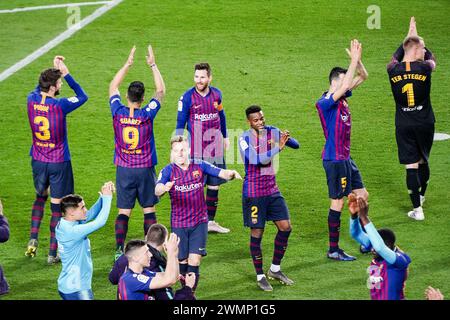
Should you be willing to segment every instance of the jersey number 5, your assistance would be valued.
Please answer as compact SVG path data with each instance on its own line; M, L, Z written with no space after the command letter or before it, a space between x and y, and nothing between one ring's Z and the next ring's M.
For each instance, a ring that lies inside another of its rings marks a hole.
M36 138L43 141L46 141L50 139L50 131L48 130L50 126L49 120L45 117L41 116L36 116L34 119L34 124L38 125L39 127L38 129L39 131L35 133Z
M136 149L137 146L139 142L139 132L137 128L133 127L125 127L124 129L123 127L122 136L123 140L126 144L130 144L131 145L127 148L130 149Z
M408 107L414 107L415 105L414 91L413 87L413 83L406 83L402 88L402 93L405 93L405 91L407 95L407 99Z

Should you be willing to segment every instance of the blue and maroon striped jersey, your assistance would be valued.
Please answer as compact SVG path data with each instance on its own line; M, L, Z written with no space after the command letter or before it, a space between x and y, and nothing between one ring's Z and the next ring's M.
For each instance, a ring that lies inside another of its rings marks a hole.
M223 138L227 137L226 123L226 119L222 104L222 94L220 90L214 87L210 87L209 93L204 97L199 94L194 87L184 93L178 103L177 128L177 134L182 134L187 122L187 129L190 138L191 156L194 159L205 159L220 158L224 156Z
M329 94L325 92L316 104L324 134L326 140L322 155L322 160L333 160L335 161L346 160L350 158L350 147L351 125L351 115L346 99L352 95L351 91L347 91L345 96L336 101L333 100L333 94Z
M199 160L194 163L190 163L188 169L184 170L174 163L172 163L163 168L158 179L158 183L164 184L170 181L174 181L174 184L169 193L171 201L171 226L177 228L193 227L201 223L208 222L207 209L204 192L204 186L206 179L206 175L218 177L221 169L205 161Z
M32 133L32 146L30 152L30 156L35 160L48 163L59 163L71 160L68 143L67 136L66 115L84 104L89 98L77 82L73 79L71 75L67 74L64 78L67 83L76 95L75 97L55 99L40 92L39 84L28 96L27 101L27 108L29 121Z
M113 123L115 138L114 164L118 166L130 168L143 168L155 166L157 163L157 157L154 138L153 127L153 121L157 114L161 106L159 101L153 98L143 108L134 110L134 114L130 117L130 109L121 103L121 98L118 94L110 97L110 105L113 118Z
M377 260L373 259L368 270L370 275L369 280L371 300L403 300L405 297L404 292L405 282L407 279L408 271L408 267L411 261L410 257L399 249L395 249L396 259L394 263L390 265L385 259Z
M273 157L280 152L279 147L275 145L280 139L281 132L278 128L271 126L265 126L265 130L261 130L258 135L255 130L251 129L244 132L239 139L239 148L241 156L244 161L246 174L244 179L243 188L243 196L250 198L268 196L279 192L276 180L276 173L272 161ZM295 149L299 148L299 144L294 138L290 138L285 145Z
M136 273L128 268L123 274L119 280L118 289L118 296L119 300L154 300L154 297L150 295L150 285L156 273L152 272L145 268L143 269L142 273Z

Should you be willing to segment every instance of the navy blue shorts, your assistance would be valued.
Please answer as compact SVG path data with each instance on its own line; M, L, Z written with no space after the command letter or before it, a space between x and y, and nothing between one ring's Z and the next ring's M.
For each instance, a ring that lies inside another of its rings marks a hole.
M61 198L67 195L74 193L74 181L71 163L71 161L67 161L59 163L48 163L35 160L32 159L31 163L33 175L34 186L38 194L41 195L50 187L50 195L54 198Z
M180 261L184 260L188 258L189 254L197 254L203 256L207 256L206 246L208 231L207 223L203 222L193 227L179 228L171 228L172 232L176 234L180 238L178 259Z
M364 186L360 172L354 161L351 158L347 160L338 161L324 160L323 164L326 174L327 182L328 186L329 198L334 199L340 199L349 194L355 189L360 189L364 188Z
M250 198L244 197L242 198L243 216L244 226L252 228L258 228L262 229L265 227L266 221L272 221L289 220L290 218L289 212L284 198L279 192L269 196Z
M209 186L218 186L227 182L227 180L221 178L208 175L207 174L205 184ZM203 159L203 160L208 162L219 168L224 169L226 169L226 165L225 160L222 156L222 158L207 158Z
M117 208L122 209L134 209L136 198L142 208L151 207L158 203L159 199L155 196L156 174L154 166L150 168L129 168L118 166L117 165L116 174L117 204Z

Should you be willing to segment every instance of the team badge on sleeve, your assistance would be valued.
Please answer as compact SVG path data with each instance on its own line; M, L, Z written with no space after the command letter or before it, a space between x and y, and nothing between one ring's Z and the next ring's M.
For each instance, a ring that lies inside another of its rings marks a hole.
M240 143L239 141L241 149L244 151L249 147L246 141L244 140L246 139L240 138Z
M183 107L183 103L180 98L180 101L178 103L178 111L180 111L181 112Z
M79 100L77 97L71 97L67 99L68 101L72 103L76 103L80 101Z
M153 110L157 108L157 103L155 101L151 101L149 105L149 108Z
M149 277L141 274L140 274L137 276L137 280L143 283L147 283L149 279Z

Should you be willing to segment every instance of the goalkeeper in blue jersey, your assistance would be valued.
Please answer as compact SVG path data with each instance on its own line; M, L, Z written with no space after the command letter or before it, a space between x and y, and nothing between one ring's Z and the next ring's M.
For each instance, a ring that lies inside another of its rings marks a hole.
M93 295L91 286L93 270L90 245L88 235L104 226L107 221L110 212L112 197L115 188L113 182L106 182L101 189L100 197L88 212L83 199L80 195L69 195L62 198L61 205L62 218L56 228L56 238L58 242L58 248L62 264L62 270L58 279L58 291L63 300L93 300Z
M368 217L368 205L367 200L353 193L348 196L348 206L351 214L350 225L350 233L354 239L367 248L372 248L374 258L367 270L369 275L367 283L372 300L405 300L404 289L408 273L408 267L411 261L410 257L398 248L395 243L396 239L394 232L389 229L379 229L378 231Z

